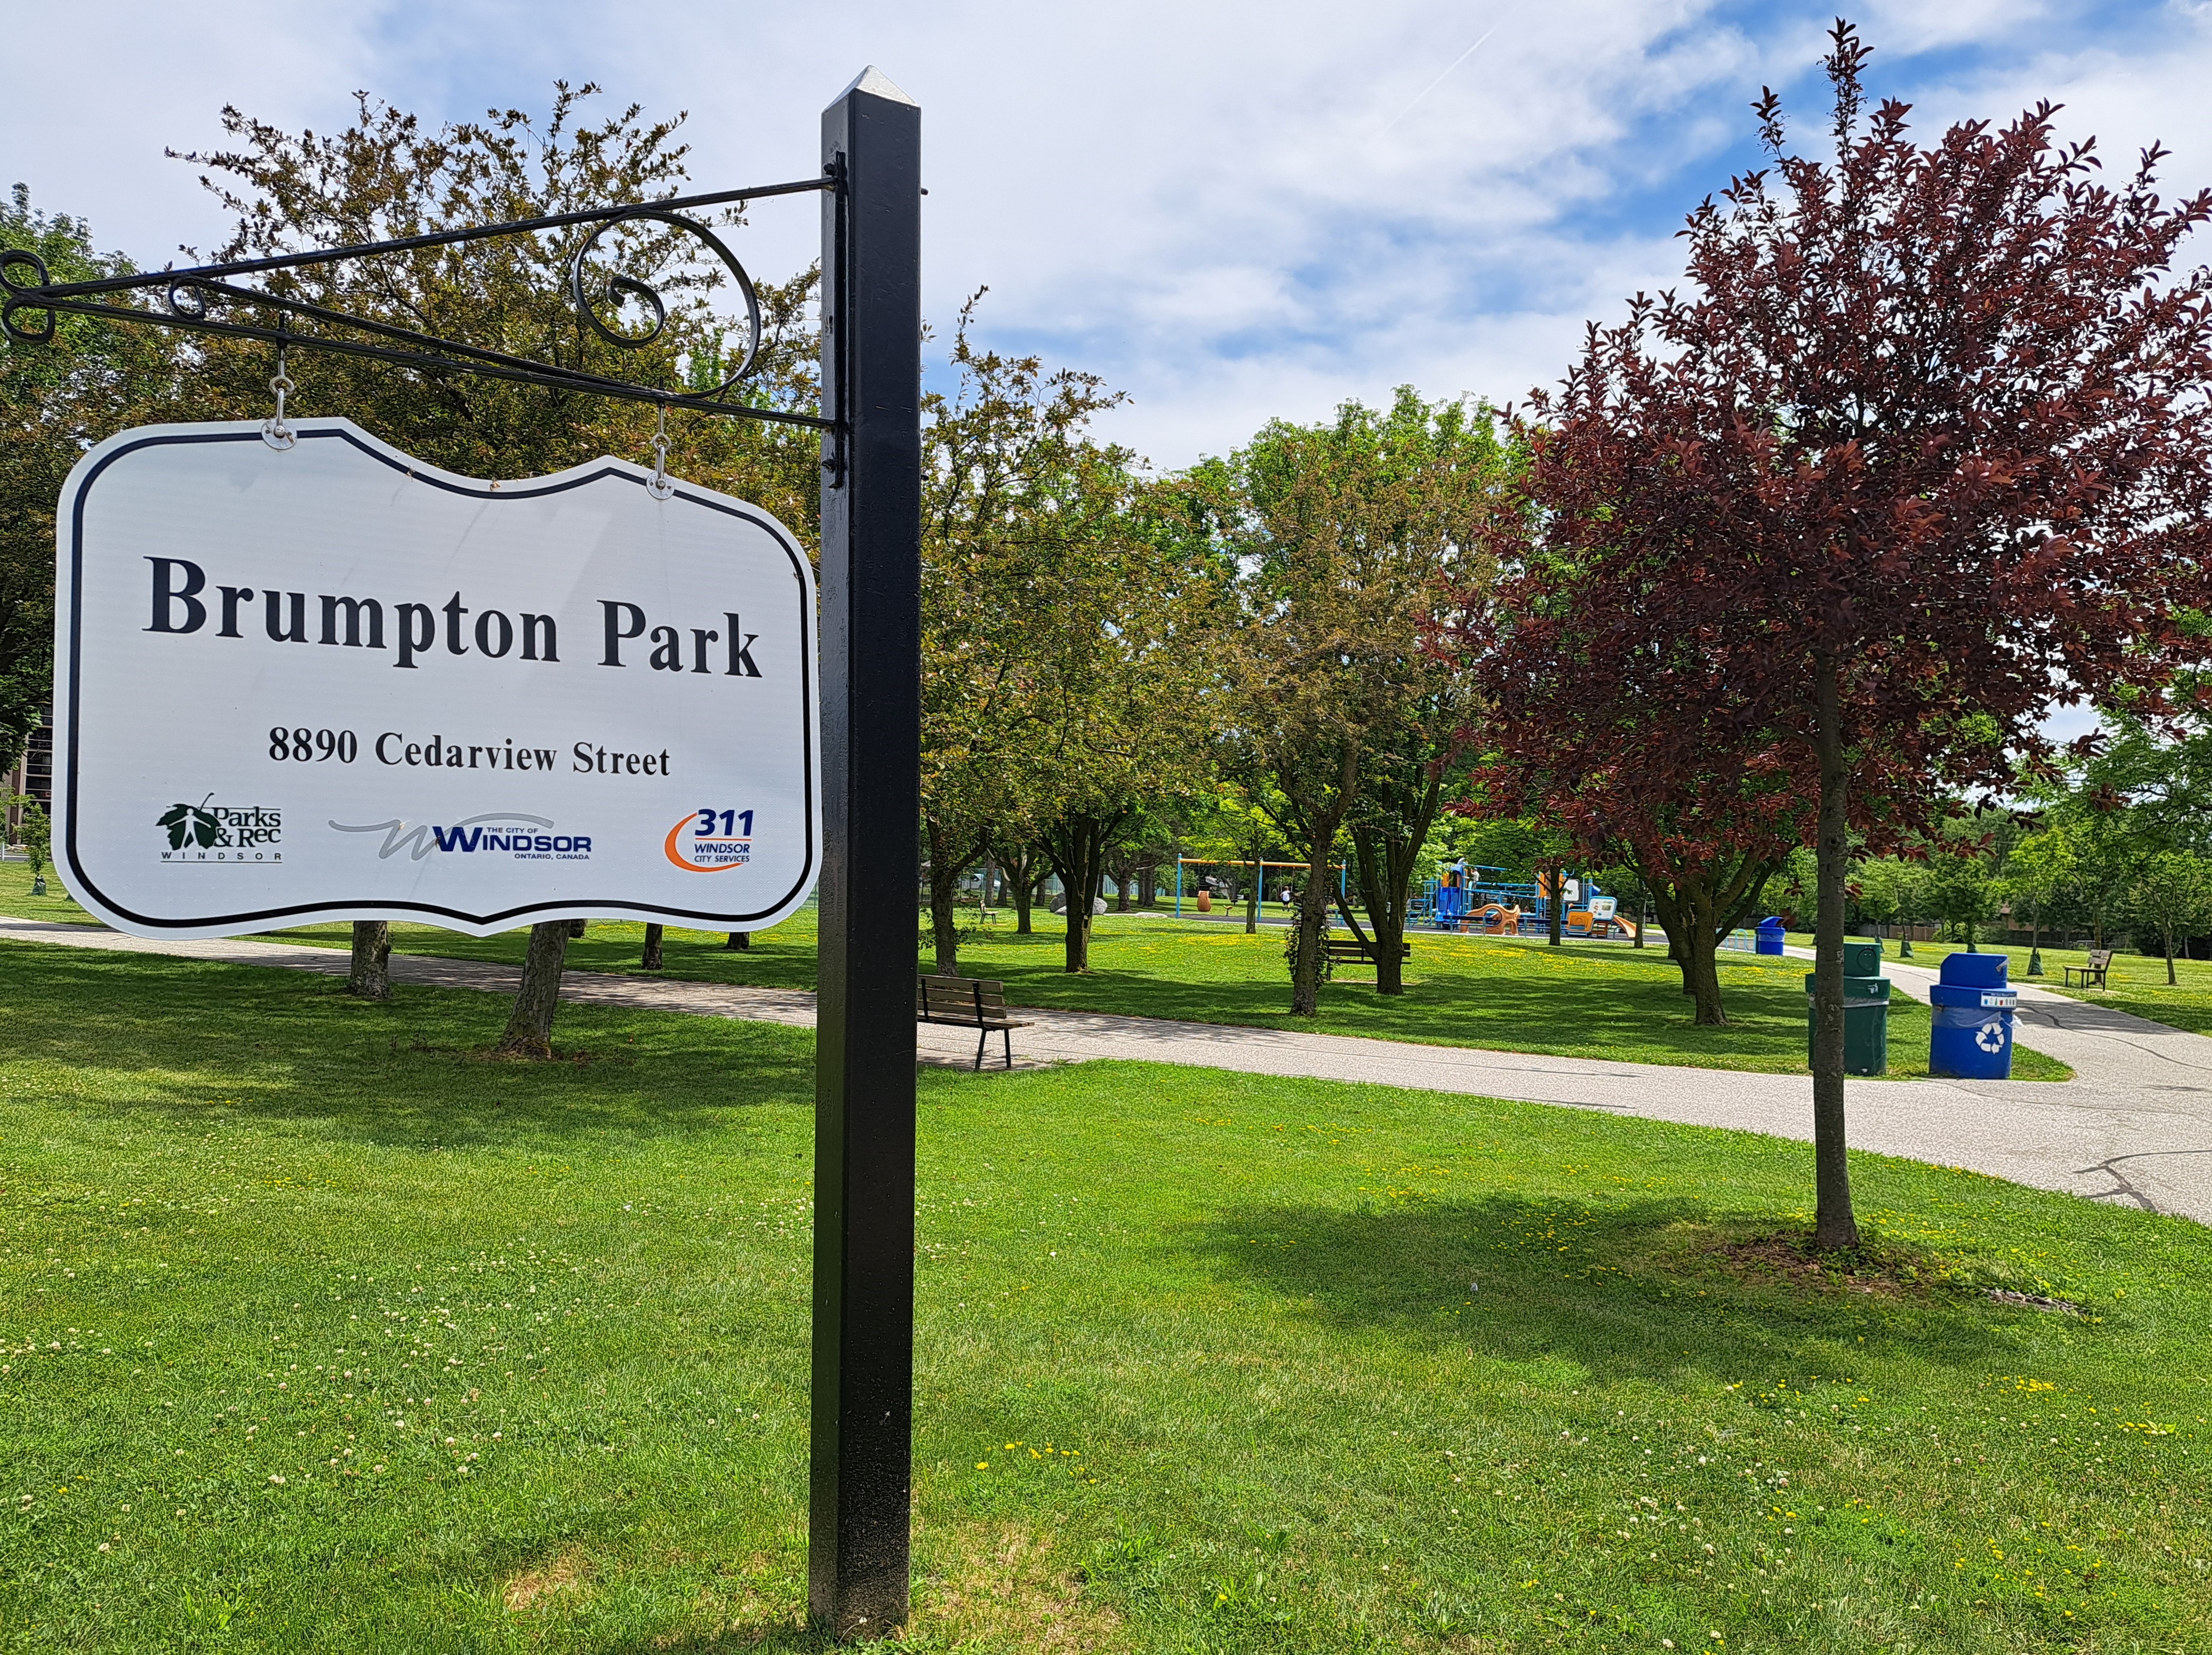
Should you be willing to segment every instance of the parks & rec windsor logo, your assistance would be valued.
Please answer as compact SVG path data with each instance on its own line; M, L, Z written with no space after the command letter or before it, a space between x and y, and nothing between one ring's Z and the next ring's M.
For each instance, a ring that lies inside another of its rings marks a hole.
M155 824L160 836L159 860L172 866L210 866L281 862L282 814L277 807L264 806L236 806L214 804L212 792L196 805L179 800L160 812Z

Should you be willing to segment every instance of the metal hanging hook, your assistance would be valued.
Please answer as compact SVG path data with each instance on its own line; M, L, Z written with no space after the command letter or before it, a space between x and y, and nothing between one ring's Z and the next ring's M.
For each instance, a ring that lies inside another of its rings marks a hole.
M262 439L270 448L282 452L289 451L296 446L299 435L285 419L287 398L296 387L286 372L286 346L283 335L289 331L285 318L280 315L276 372L268 385L276 399L274 417L263 423Z
M652 445L655 458L653 473L647 484L648 493L657 501L665 501L672 497L676 489L667 476L665 462L670 444L665 435L665 404L660 404L656 409L656 431Z

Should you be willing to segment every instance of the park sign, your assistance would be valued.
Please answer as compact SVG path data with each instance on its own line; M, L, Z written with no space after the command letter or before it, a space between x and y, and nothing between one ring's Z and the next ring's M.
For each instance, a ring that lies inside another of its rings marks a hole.
M775 924L814 888L822 843L813 571L793 537L760 508L609 458L525 482L472 480L415 461L344 420L295 420L289 448L271 445L259 423L169 424L122 432L85 454L63 490L58 525L55 847L70 893L117 929L149 936L219 936L322 920L411 919L479 935L558 918L633 919L735 932Z

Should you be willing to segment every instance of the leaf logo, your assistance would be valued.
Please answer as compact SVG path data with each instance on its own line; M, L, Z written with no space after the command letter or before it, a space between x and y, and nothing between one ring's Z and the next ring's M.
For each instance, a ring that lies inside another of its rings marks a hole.
M210 794L196 807L179 801L157 818L157 825L166 830L172 849L182 849L189 839L203 849L213 846L221 836L221 825L215 815L204 807L213 794Z

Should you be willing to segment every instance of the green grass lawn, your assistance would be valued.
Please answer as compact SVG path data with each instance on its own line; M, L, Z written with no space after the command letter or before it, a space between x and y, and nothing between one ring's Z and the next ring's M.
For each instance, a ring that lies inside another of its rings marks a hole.
M1456 1097L1118 1063L999 1075L922 1074L914 1650L1218 1652L1522 1651L1982 1652L2212 1650L2212 1543L2204 1446L2212 1231L1880 1157L1855 1163L1861 1215L1880 1238L1881 1271L1831 1280L1759 1238L1803 1226L1811 1150L1771 1139ZM374 1007L295 973L10 944L0 962L0 1649L73 1652L802 1650L811 1076L806 1037L774 1025L569 1007L556 1034L566 1061L528 1066L483 1057L505 1011L495 996L418 989ZM2075 1302L2079 1315L1993 1302L1992 1283Z
M1379 997L1370 973L1352 972L1325 988L1320 1019L1291 1019L1280 929L1247 937L1237 926L1110 913L1095 922L1091 970L1077 976L1065 971L1062 922L1040 913L1035 934L1017 935L1011 914L963 946L963 970L1005 981L1016 1005L1092 1011L1585 1057L1779 1073L1806 1071L1803 962L1723 955L1728 1026L1699 1029L1664 950L1583 942L1551 950L1540 941L1417 935L1402 997ZM664 946L666 977L811 990L815 983L816 910L810 907L738 952L726 949L722 934L670 929ZM394 926L396 951L520 964L526 931L477 939L426 926ZM569 964L585 970L635 971L641 953L642 925L597 922L569 948ZM1930 1017L1926 1007L1899 998L1890 1018L1891 1075L1926 1075ZM0 870L0 910L49 918L86 917L64 897L40 905L15 894L27 885L20 864ZM2058 1080L2072 1077L2066 1065L2016 1046L2014 1078ZM337 924L274 934L289 940L343 947L349 928Z

